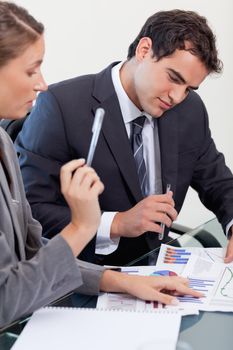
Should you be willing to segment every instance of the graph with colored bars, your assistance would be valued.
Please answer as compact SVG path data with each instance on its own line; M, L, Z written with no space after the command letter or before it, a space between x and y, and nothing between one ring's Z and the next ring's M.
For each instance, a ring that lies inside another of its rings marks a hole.
M187 264L188 261L191 254L191 252L190 252L185 249L175 248L171 247L166 247L165 252L164 258L163 259L163 263L168 264Z
M215 280L213 279L201 279L189 277L189 287L196 291L201 292L204 294L204 297L200 298L196 298L192 296L188 295L180 296L177 297L181 304L182 303L190 303L195 305L198 304L202 304L204 303L206 299L205 298L212 290L215 284Z

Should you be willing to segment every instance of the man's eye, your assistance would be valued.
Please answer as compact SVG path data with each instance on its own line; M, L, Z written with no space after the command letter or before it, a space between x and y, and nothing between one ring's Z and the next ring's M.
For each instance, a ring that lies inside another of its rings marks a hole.
M180 80L177 78L169 74L169 77L172 82L176 83L180 83Z

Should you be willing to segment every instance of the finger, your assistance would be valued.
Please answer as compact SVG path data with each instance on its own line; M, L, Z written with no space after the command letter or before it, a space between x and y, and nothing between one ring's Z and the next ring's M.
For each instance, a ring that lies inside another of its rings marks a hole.
M85 179L88 179L90 175L90 179L92 179L92 175L93 177L97 176L97 175L93 169L89 167L85 166L81 168L79 168L73 172L72 182L72 186L75 186L76 188L80 186L84 186Z
M84 165L85 163L85 159L81 158L79 159L77 159L70 161L62 166L61 169L61 171L68 172L72 172L78 168Z
M168 215L169 218L173 221L176 219L178 214L174 207L169 204L156 202L157 203L153 203L150 208L147 208L147 212L148 218L149 218L154 221L159 221L159 215L164 214Z
M191 295L195 297L200 297L204 295L205 294L196 291L192 289L187 286L187 279L182 279L182 277L178 277L174 276L175 277L168 277L161 279L160 280L161 286L162 288L161 289L169 290L174 292L178 292L180 295L184 295L186 294Z
M67 163L61 167L60 174L61 190L62 192L66 192L68 189L69 188L72 177L72 174L75 169L82 167L85 163L85 159L80 159L76 160L73 160Z
M158 224L154 222L148 221L143 227L143 232L147 232L162 233L163 231L163 229L160 224Z
M104 191L104 187L103 183L99 180L100 181L95 182L93 185L91 190L94 195L99 195Z
M147 221L143 226L143 232L149 232L162 233L163 231L163 229L160 223L166 223L164 224L168 227L170 227L172 225L172 221L168 218L169 219L165 221L163 218L160 222L159 218L158 220L155 220L159 222L159 223L157 223L153 221Z
M155 281L156 285L160 284L160 289L168 289L165 287L169 286L173 287L175 283L176 284L182 284L186 286L189 286L189 280L186 278L179 276L155 276L157 277L151 276Z
M100 180L97 174L87 174L83 181L81 185L83 189L89 192L94 196L98 196L99 195L103 192L104 188L104 186L102 182Z
M173 305L175 306L179 304L179 300L175 297L168 294L156 291L155 292L155 300L163 304L169 305Z
M171 205L173 208L175 205L175 203L171 195L172 191L171 193L169 192L170 193L159 195L152 195L148 197L147 197L149 202L149 200L155 203L157 202L161 203L165 203Z
M189 280L190 279L179 276L170 276L169 279L171 278L172 280L173 282L173 280L183 284L187 286L189 286Z
M156 217L155 221L161 223L163 223L166 227L170 227L171 226L173 221L171 219L166 213L156 213L155 217L156 215Z
M143 227L144 231L148 231L160 233L163 231L162 226L161 228L161 223L163 223L166 227L170 227L171 226L173 222L170 217L163 213L156 213L148 218L144 218L144 223L142 222Z
M98 176L95 172L87 171L83 174L80 184L81 185L83 190L90 190L93 185L98 181L100 181L100 180Z
M224 259L224 263L229 263L233 261L233 236L232 236L229 241L227 246L226 255Z
M190 295L198 298L204 296L204 294L200 292L194 290L190 288L182 283L175 283L175 284L172 288L172 284L168 289L176 291L180 295Z

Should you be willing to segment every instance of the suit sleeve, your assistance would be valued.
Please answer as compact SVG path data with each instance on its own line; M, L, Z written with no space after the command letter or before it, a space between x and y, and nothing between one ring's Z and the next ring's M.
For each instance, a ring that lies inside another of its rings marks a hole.
M71 160L72 156L66 134L62 113L56 100L49 90L45 93L41 93L38 97L36 105L25 124L16 142L16 148L19 155L19 159L27 198L31 206L33 215L42 225L43 229L43 233L46 237L50 238L62 230L70 221L70 211L60 190L60 169L63 164Z
M204 114L204 132L205 136L196 162L191 185L197 191L202 202L208 209L215 213L215 214L222 225L225 232L227 224L233 219L233 176L231 170L226 166L223 154L218 151L212 138L209 126L207 113L203 104Z
M28 260L24 260L17 263L12 259L12 252L6 238L5 233L0 232L1 267L0 280L0 303L1 307L0 320L0 327L6 325L11 322L34 311L38 308L43 306L51 302L81 285L82 281L81 272L78 267L70 249L61 236L58 236L48 242L48 244L40 249L32 259Z
M80 292L87 294L98 294L100 282L104 268L80 261L75 258L69 246L60 234L43 245L41 239L41 225L32 217L30 207L25 197L18 167L17 160L15 158L16 174L16 179L19 185L17 193L19 201L20 209L16 213L21 213L22 217L20 221L22 224L22 240L25 245L25 254L21 253L24 257L18 260L17 256L11 236L6 231L6 225L1 225L0 234L0 321L0 327L6 325L19 318L27 315L39 308L50 303L69 292L76 289ZM1 220L7 220L3 216Z

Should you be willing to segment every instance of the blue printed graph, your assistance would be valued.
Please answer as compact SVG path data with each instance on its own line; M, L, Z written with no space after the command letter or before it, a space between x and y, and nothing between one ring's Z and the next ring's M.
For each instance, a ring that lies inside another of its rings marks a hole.
M185 249L178 249L171 247L167 247L165 253L163 262L167 264L187 264L189 257L191 254L191 252L189 252Z
M208 293L212 288L214 286L215 280L209 279L205 279L189 278L189 287L196 291L201 292L205 295L205 294L209 294ZM203 299L201 298L196 298L192 296L186 295L182 296L178 296L177 298L178 298L180 302L185 303L203 304Z

